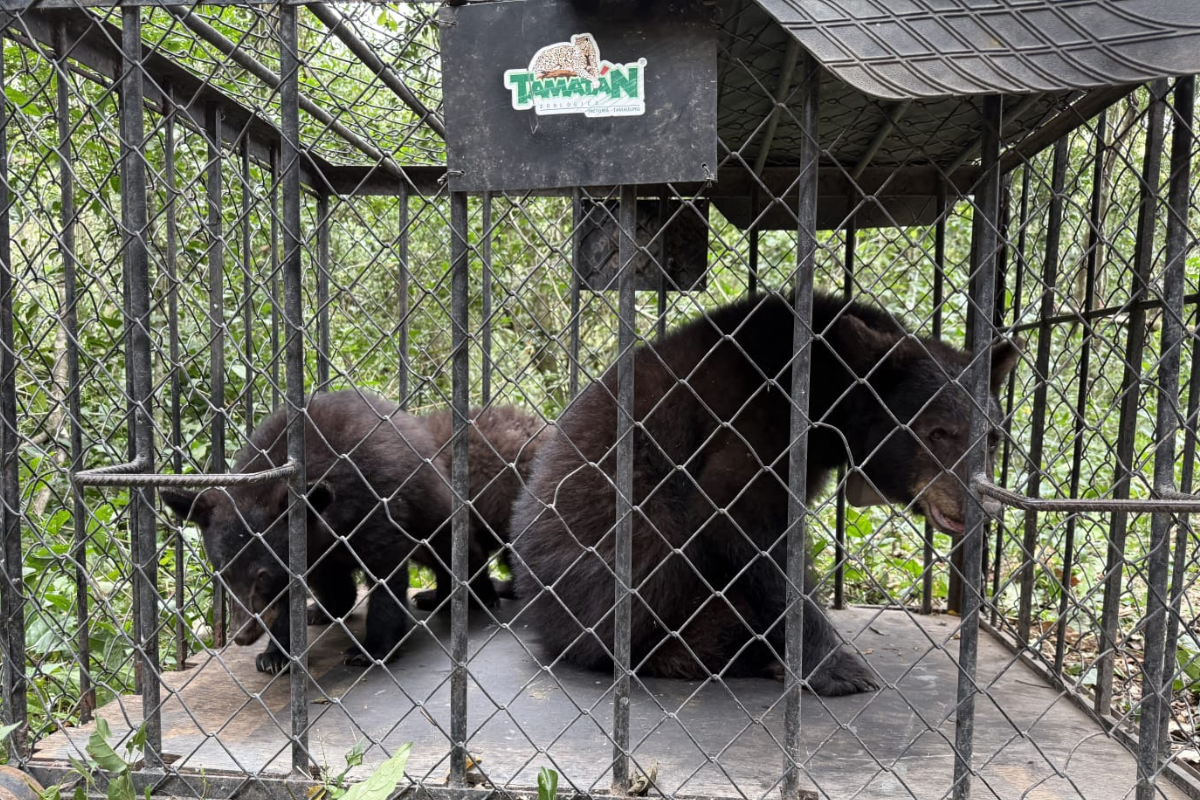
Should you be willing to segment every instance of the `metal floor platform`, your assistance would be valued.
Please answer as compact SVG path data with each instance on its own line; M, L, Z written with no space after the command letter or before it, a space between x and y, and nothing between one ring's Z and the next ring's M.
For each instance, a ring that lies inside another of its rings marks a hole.
M829 700L806 694L801 702L806 780L821 798L939 798L947 795L953 773L956 619L864 608L832 613L836 624L892 686L876 693ZM470 751L495 786L533 787L539 767L554 766L560 773L560 790L609 792L612 745L605 732L611 723L611 677L556 666L552 675L540 669L522 642L534 638L518 621L511 629L479 623L472 629L469 693ZM1070 702L984 633L979 649L980 683L989 693L977 699L974 798L1111 799L1134 796L1135 759ZM662 792L689 796L778 797L783 727L782 684L765 678L704 684L665 680L633 681L632 732L639 769L657 764L657 785ZM407 773L413 779L441 785L448 774L449 693L448 614L440 614L413 634L391 669L354 669L340 663L347 634L337 627L310 629L312 686L310 690L311 747L316 763L340 772L347 752L362 738L393 747L413 742ZM288 762L288 678L257 673L253 661L262 644L195 655L193 668L165 675L162 743L175 768L195 772L285 774ZM38 743L34 764L48 765L82 752L91 726L62 730ZM121 697L99 710L121 736L140 725L141 698ZM353 774L361 775L386 756L374 746ZM1185 797L1163 778L1160 797Z

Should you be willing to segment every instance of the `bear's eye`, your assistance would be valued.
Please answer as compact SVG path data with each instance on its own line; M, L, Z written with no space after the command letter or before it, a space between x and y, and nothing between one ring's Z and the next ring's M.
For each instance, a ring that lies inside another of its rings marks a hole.
M940 442L947 438L949 434L944 428L933 428L929 434L929 439L933 442Z

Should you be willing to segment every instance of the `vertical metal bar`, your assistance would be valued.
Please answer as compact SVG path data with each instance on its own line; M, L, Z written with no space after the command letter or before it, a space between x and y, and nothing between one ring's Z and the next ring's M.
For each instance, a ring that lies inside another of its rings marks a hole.
M168 324L170 371L170 447L172 455L172 467L175 474L183 474L182 401L182 366L180 362L179 306L178 253L178 236L175 137L176 111L170 86L164 86L164 214L166 222L166 252L165 267L168 285ZM174 534L175 566L176 668L182 671L186 666L188 643L184 612L186 576L186 552L181 531Z
M1035 365L1037 383L1034 392L1030 438L1029 471L1026 494L1031 497L1040 497L1048 389L1050 380L1049 369L1053 330L1049 320L1054 311L1063 213L1063 197L1068 156L1068 138L1063 136L1054 144L1050 202L1048 210L1047 231L1041 285L1041 296ZM1020 569L1017 635L1021 642L1029 642L1035 572L1035 552L1038 540L1038 516L1036 511L1027 511L1024 516L1024 532L1022 544L1022 565Z
M482 284L482 402L485 406L489 404L491 399L492 350L491 327L492 303L491 289L492 279L492 197L490 191L482 194L481 205L482 226L481 244Z
M131 337L132 333L129 272L129 233L131 229L128 205L122 201L120 211L123 341L126 357L132 352ZM131 494L126 509L130 542L130 552L133 563L131 579L131 588L133 595L131 606L133 646L142 639L142 610L138 590L138 543L136 535L140 505L136 501L136 494ZM124 380L126 409L127 449L130 462L135 462L138 456L135 432L135 419L132 359L127 357L124 372ZM135 657L133 661L134 677L134 692L139 695L142 691L143 659ZM119 147L128 141L126 131L127 117L118 110ZM127 182L128 159L119 155L118 173L123 187ZM118 108L124 107L126 87L124 81L117 81Z
M758 218L761 213L760 207L761 201L759 189L756 187L751 195L751 226L749 232L749 259L748 292L751 296L758 291L760 247L760 230L758 222Z
M1082 328L1082 343L1077 378L1077 392L1073 430L1073 449L1069 491L1071 498L1078 498L1081 480L1090 378L1090 365L1093 333L1088 315L1094 305L1096 276L1102 237L1101 209L1103 200L1104 164L1106 153L1107 111L1101 113L1093 140L1096 148L1092 168L1092 192L1089 211L1089 225L1085 267L1085 291L1083 312L1079 321ZM1063 671L1071 575L1073 570L1075 533L1078 515L1069 515L1066 521L1063 549L1064 553L1062 569L1065 581L1059 600L1056 634L1054 669L1057 674Z
M279 8L279 40L281 75L280 94L282 143L280 151L283 213L282 217L286 403L287 407L287 452L296 469L289 478L289 582L290 664L291 758L293 772L307 774L310 762L308 751L308 710L307 595L305 580L307 570L306 491L304 384L304 327L302 293L302 253L299 103L299 55L297 33L296 6L281 4Z
M19 763L27 753L25 725L27 721L27 704L25 668L25 604L22 563L19 473L17 455L16 353L14 343L14 276L12 270L9 213L12 200L8 175L7 124L7 102L0 97L0 480L0 518L3 524L3 580L0 586L0 619L3 623L3 692L0 718L6 724L16 724L21 726L7 741L9 757ZM6 85L4 57L0 46L0 85Z
M574 187L572 198L572 254L571 309L569 327L569 396L573 399L579 392L580 318L581 271L583 214L582 203L582 191L580 187Z
M451 565L454 581L451 603L451 739L450 784L453 788L466 786L468 614L468 542L469 510L466 502L469 492L467 417L469 413L469 224L466 193L452 192L450 196L451 210L452 380L453 433L451 479L453 496Z
M399 264L397 292L399 329L398 334L398 400L400 407L407 410L409 399L409 375L410 371L409 356L410 273L409 254L409 188L407 180L402 180L399 187L398 204L398 258Z
M933 338L941 338L942 332L944 289L947 200L945 180L937 183L934 267L932 331ZM933 576L935 532L932 523L926 518L924 525L921 614L932 614Z
M1000 209L999 133L1002 123L1001 96L989 95L982 100L981 175L975 202L980 223L975 244L970 303L976 310L971 338L977 347L968 374L968 384L974 401L969 430L968 472L973 476L986 475L989 462L988 439L991 423L987 412L990 402L990 341L994 328L991 313L994 306L995 277ZM985 516L979 499L973 493L966 510L963 541L962 614L958 662L959 668L955 733L955 770L953 792L954 800L965 800L970 796L971 762L974 741L975 679L978 648L981 589L982 550L985 544Z
M1018 216L1018 230L1015 256L1016 272L1013 300L1012 318L1014 326L1020 320L1023 295L1023 283L1027 265L1026 254L1028 215L1028 204L1031 168L1027 165L1022 168L1021 200ZM1000 486L1008 486L1013 446L1011 436L1012 417L1015 401L1016 374L1014 370L1008 377L1004 410L1004 437L1002 441L1001 470ZM989 604L990 623L995 626L998 622L999 612L995 600L1000 594L1005 528L1002 521L997 521L991 595L994 601ZM1004 289L1002 283L998 290Z
M1178 646L1181 622L1180 618L1182 598L1185 590L1186 566L1194 560L1188 549L1194 536L1188 515L1181 513L1177 526L1168 622L1167 641L1164 650L1164 665L1174 665ZM1180 492L1192 493L1196 465L1197 431L1200 403L1200 349L1193 341L1188 387L1188 403L1184 426L1184 438L1181 462ZM1171 750L1170 725L1171 714L1163 713L1161 721L1161 734L1162 758L1169 758ZM1175 672L1174 668L1164 673L1164 692L1170 692ZM1193 303L1193 325L1197 324L1196 312L1199 304Z
M1134 458L1138 401L1140 393L1141 369L1145 340L1145 310L1137 303L1144 295L1149 282L1154 259L1154 233L1157 216L1157 193L1163 144L1166 80L1151 83L1139 212L1134 257L1135 275L1131 295L1120 402L1120 410L1113 491L1114 499L1128 499ZM1097 713L1108 714L1111 708L1114 661L1117 638L1128 517L1126 512L1113 512L1110 525L1103 597L1095 702Z
M816 266L816 245L817 180L820 155L818 128L820 69L813 55L805 52L799 86L798 124L801 135L799 164L797 218L797 247L794 298L793 361L791 371L791 401L789 464L789 489L786 572L788 578L785 632L785 719L783 800L796 800L800 797L801 727L801 689L804 677L802 648L806 591L807 464L810 424L809 403L813 332L812 328L814 275Z
M835 563L833 608L838 609L845 609L845 581L847 506L845 480L846 474L845 465L838 466L836 479L835 516ZM857 238L856 217L852 214L845 227L845 240L842 296L848 303L852 297Z
M208 208L209 266L208 284L209 294L210 377L211 433L211 470L216 472L226 471L225 354L224 291L224 251L222 206L223 198L222 154L223 120L221 109L215 102L206 107L206 131L208 142L206 180ZM213 618L214 646L219 647L225 646L227 634L226 593L222 579L216 579L213 588Z
M70 112L70 69L66 53L67 29L61 21L55 27L56 93L56 112L58 135L61 232L59 238L59 249L63 264L63 296L62 319L66 340L67 386L66 398L70 440L70 470L74 472L83 468L83 442L81 416L78 326L78 286L75 236L76 214L74 204L75 187ZM80 697L79 714L82 722L90 720L96 704L96 696L90 673L90 603L87 586L87 519L82 490L71 483L73 532L72 559L75 567L77 635L76 639Z
M243 348L243 367L245 372L244 397L244 423L247 438L254 429L254 387L256 379L255 375L253 338L254 332L254 299L255 286L252 270L252 240L250 192L250 159L247 135L242 138L240 155L241 157L242 245L243 296L242 300L244 337Z
M1160 497L1175 490L1175 446L1179 428L1179 375L1183 337L1185 256L1187 252L1190 170L1195 82L1191 76L1175 80L1167 222L1162 283L1162 308L1157 393L1154 468L1154 494ZM1174 653L1165 651L1169 603L1167 599L1171 530L1174 520L1169 512L1152 513L1147 572L1147 598L1144 637L1145 642L1138 761L1137 800L1151 800L1158 795L1155 788L1161 764L1162 734L1169 718L1173 670L1165 666L1174 663Z
M1011 175L1007 173L1002 175L999 237L996 261L994 297L992 316L993 330L998 330L1004 319L1009 255L1009 228L1011 213ZM1001 552L1005 531L1002 515L998 520L985 519L985 533L982 548L982 562L979 591L982 597L989 597L988 607L990 615L995 616L997 612L995 602L989 600L995 596L987 594L987 578L991 566L989 557L988 538L994 529L997 550ZM1010 385L1015 377L1011 372L1007 378ZM999 568L993 571L999 580ZM996 562L998 568L1000 563L999 556Z
M121 157L126 166L121 191L122 207L127 209L126 254L130 295L128 368L132 374L135 446L138 459L150 469L155 462L151 405L153 398L150 331L149 268L147 237L147 198L144 154L146 143L143 118L144 104L140 8L126 6L122 11L123 86L121 112L125 121ZM162 765L158 628L157 568L158 560L153 488L141 487L130 492L136 511L137 600L141 609L141 629L138 645L142 663L142 696L145 739L143 762L147 767L156 768Z
M624 794L629 786L631 620L633 500L633 423L635 380L634 362L636 330L635 301L637 244L636 237L637 209L637 187L624 184L620 190L620 222L618 296L618 361L616 469L615 562L614 659L613 794Z
M667 240L664 228L667 220L668 210L666 197L659 197L657 211L657 234L658 238L657 259L659 265L657 287L657 311L656 332L659 337L665 336L666 330L667 293L668 289L668 259Z
M279 149L272 147L270 154L270 253L271 275L270 279L272 316L271 321L271 347L270 378L272 389L272 408L280 407L281 399L279 372L279 365L281 349L281 304L280 281L280 225L279 186L281 173Z
M318 336L317 369L317 391L326 391L330 384L330 267L330 206L328 192L320 191L317 196L317 310Z

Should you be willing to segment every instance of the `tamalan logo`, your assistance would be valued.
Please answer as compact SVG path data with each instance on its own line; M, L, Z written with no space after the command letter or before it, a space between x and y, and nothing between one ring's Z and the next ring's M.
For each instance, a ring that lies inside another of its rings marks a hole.
M546 46L535 53L527 68L506 70L503 84L511 91L513 108L517 110L533 110L540 115L581 113L588 117L635 116L645 113L644 87L646 59L626 64L615 64L601 59L597 42L589 32L571 35L570 41Z

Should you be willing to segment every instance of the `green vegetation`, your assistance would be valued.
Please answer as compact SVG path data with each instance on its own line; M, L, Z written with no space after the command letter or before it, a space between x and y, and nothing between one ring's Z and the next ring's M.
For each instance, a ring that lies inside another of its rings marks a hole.
M86 667L101 705L133 686L129 495L119 491L83 491L83 517L76 518L71 490L64 262L59 247L61 197L55 103L58 80L69 82L75 188L81 468L119 463L128 457L121 284L120 183L115 93L104 82L55 71L47 55L5 39L6 95L12 115L8 136L14 271L22 522L26 607L31 738L81 721L81 676ZM281 396L283 329L275 303L279 255L272 245L273 192L268 167L253 161L244 180L235 158L225 165L220 211L223 248L210 235L205 185L209 145L180 119L174 130L176 179L167 185L163 116L147 114L155 407L160 469L223 471L250 428ZM408 349L400 349L401 211L396 197L333 198L329 223L329 361L332 387L357 385L399 398L402 368L408 372L407 406L418 413L448 404L451 354L448 198L413 198L408 211ZM571 203L563 198L495 197L492 230L483 232L480 200L471 200L471 401L483 398L483 329L491 329L491 400L524 405L553 420L571 398ZM303 91L402 163L439 164L443 145L315 26L302 30ZM1063 576L1065 516L1044 515L1036 530L1033 620L1050 637L1063 585L1071 594L1067 668L1087 686L1094 656L1109 522L1101 514L1079 518L1071 575ZM1032 434L1036 330L1025 335L1028 360L1016 378L1008 486L1025 487L1032 469L1043 469L1042 495L1062 496L1069 490L1083 324L1072 322L1053 329L1045 458L1036 466L1026 460ZM1120 305L1130 294L1146 99L1141 93L1110 111L1095 307ZM848 510L846 588L849 602L918 604L920 598L923 525L899 509ZM854 293L895 311L924 334L933 330L933 230L868 229L858 233ZM174 637L179 626L187 653L211 644L211 581L197 533L160 517L161 652L168 667L184 660ZM1082 497L1111 495L1126 316L1095 323L1083 426ZM1045 152L1013 175L1008 234L1016 247L1018 208L1027 199L1026 251L1007 251L1003 321L1029 322L1039 313L1051 156ZM413 5L359 8L359 33L381 46L429 106L439 107L437 38L426 9ZM1087 125L1071 136L1059 280L1051 297L1056 314L1082 309L1096 129ZM666 324L677 325L746 292L750 239L713 210L706 286L667 297ZM198 44L165 12L146 10L146 37L274 121L278 96L206 46ZM942 332L952 342L964 341L971 206L960 200L949 209ZM610 364L616 352L615 294L583 292L579 313L579 382L583 386ZM1136 425L1134 496L1146 496L1152 463L1158 314L1152 311ZM316 385L317 368L317 200L303 199L306 390ZM226 7L204 18L277 71L270 45L270 13ZM1009 513L1004 520L997 607L1004 618L1016 615L1023 516ZM1136 516L1130 523L1124 629L1131 632L1146 598L1143 569L1150 519ZM760 243L760 279L769 289L787 286L795 264L795 234L767 231ZM829 291L842 286L843 233L829 231L819 240L817 284ZM832 570L835 502L830 496L817 505L818 567ZM312 118L303 118L305 140L334 161L362 161ZM1179 690L1195 683L1199 647L1189 631L1181 642ZM652 336L658 320L657 297L643 292L638 299L638 334ZM481 242L492 244L492 312L483 318ZM224 394L214 400L212 345L223 336ZM169 262L167 210L171 197L178 228L177 258ZM91 659L78 660L84 600ZM1197 290L1200 259L1187 261L1188 291ZM934 571L935 596L946 596L947 567ZM543 769L538 792L554 790L557 774ZM403 772L402 749L389 763L387 781ZM208 287L213 257L221 280L214 297ZM214 447L216 428L224 427L224 459ZM172 382L179 382L177 431L172 407ZM944 556L951 542L939 533L934 548ZM1160 213L1155 242L1164 240L1164 216ZM1189 595L1198 571L1188 562ZM343 790L340 775L332 782L331 797Z

